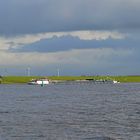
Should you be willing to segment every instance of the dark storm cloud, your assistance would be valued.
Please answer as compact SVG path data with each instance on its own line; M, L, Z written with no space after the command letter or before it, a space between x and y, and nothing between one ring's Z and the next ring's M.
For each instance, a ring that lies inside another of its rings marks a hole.
M140 20L139 16L140 10L140 1L138 0L99 0L42 0L37 0L39 1L31 0L0 0L0 35L17 35L38 33L47 32L65 31L84 30L126 30L124 31L131 30L140 29Z
M12 52L41 52L39 53L55 52L66 51L74 49L78 49L101 48L112 48L116 49L123 48L131 48L131 49L139 47L139 40L129 39L131 38L121 39L111 39L111 38L104 40L82 40L77 37L72 37L74 36L66 35L68 36L57 37L53 36L55 37L48 39L43 39L34 43L33 43L26 45L21 46L17 48L10 48L9 51Z

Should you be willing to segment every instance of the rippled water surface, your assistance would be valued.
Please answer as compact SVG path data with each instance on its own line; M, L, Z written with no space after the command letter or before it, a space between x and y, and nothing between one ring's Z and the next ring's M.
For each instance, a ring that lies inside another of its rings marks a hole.
M43 87L39 86L25 85L0 85L0 140L140 140L140 84L137 83L133 84L92 84L51 84Z

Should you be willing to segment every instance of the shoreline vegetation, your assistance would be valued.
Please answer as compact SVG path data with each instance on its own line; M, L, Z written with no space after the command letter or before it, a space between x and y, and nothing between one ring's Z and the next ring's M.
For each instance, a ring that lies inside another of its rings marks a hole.
M105 80L115 80L121 83L139 83L140 81L140 75L136 76L4 76L0 78L0 83L3 84L25 84L29 82L29 81L33 79L46 78L53 82L58 81L58 82L63 81L69 81L84 80L102 80L100 79Z

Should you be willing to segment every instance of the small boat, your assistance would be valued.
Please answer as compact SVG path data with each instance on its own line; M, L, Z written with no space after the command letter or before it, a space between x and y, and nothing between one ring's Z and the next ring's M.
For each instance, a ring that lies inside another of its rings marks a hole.
M49 80L47 78L43 78L41 79L33 79L27 83L30 85L45 85L49 84Z
M116 84L121 82L115 80L109 79L100 79L96 80L92 79L86 79L86 81L88 81L96 83L109 83L107 84L111 83L109 84Z
M115 80L113 80L113 83L116 84L117 83L121 83Z

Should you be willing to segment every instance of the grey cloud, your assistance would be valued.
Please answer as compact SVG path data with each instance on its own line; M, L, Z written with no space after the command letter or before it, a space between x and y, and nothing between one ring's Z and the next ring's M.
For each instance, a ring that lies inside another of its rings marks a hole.
M82 30L131 30L140 29L140 21L139 17L140 9L140 1L138 0L100 0L62 0L41 0L37 1L33 0L26 0L22 1L18 0L0 0L0 35L17 35L38 33L45 32L67 31Z
M8 50L11 52L41 52L39 53L55 52L66 51L74 49L81 49L98 48L106 48L104 47L117 49L120 48L129 48L133 49L139 47L139 40L129 39L131 38L121 39L112 39L110 38L106 40L81 40L77 37L72 37L74 36L66 35L68 36L57 37L53 36L55 37L48 39L43 39L39 41L26 45L21 46L17 48L12 48L12 47Z

